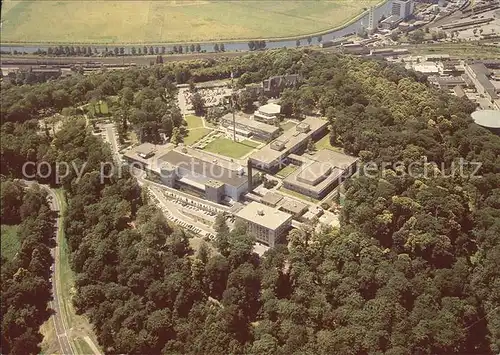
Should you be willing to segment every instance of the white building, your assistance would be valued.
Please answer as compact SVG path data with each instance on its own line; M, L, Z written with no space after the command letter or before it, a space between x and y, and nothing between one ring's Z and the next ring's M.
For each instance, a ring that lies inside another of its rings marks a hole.
M258 108L258 110L254 112L254 119L260 121L272 124L281 112L281 106L277 104L271 103L262 106Z
M413 12L414 8L413 0L393 0L392 2L392 6L391 15L396 15L400 17L400 19L405 19L410 16Z
M274 247L279 238L291 227L292 215L278 210L278 209L256 202L251 202L236 213L236 218L246 223L247 225L247 233L254 235L257 241L261 242L271 247Z

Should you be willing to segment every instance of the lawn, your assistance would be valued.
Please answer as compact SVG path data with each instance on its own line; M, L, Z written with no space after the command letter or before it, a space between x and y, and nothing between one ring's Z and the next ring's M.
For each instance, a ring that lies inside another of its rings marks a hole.
M21 247L21 243L17 235L18 227L17 225L1 225L1 256L9 260L13 259L16 254Z
M315 143L316 150L327 149L338 152L342 152L342 148L334 146L331 145L329 139L329 134L326 134L325 136Z
M317 203L319 200L313 198L308 196L306 196L295 191L288 189L283 186L282 185L279 189L279 191L280 191L291 196L304 200L305 201Z
M312 3L308 1L245 0L235 1L192 0L175 1L169 0L123 1L100 1L4 0L2 6L2 43L75 43L110 44L173 43L177 42L264 38L275 38L316 33L334 28L346 23L361 13L364 8L377 4L381 0L317 0Z
M187 127L188 129L204 127L203 126L202 118L197 116L191 115L187 115L185 116L185 120L187 123Z
M249 140L245 140L241 142L233 142L232 140L225 138L220 138L214 140L205 147L204 150L232 158L240 158L250 152L254 149L259 146L259 144Z
M202 128L196 128L189 131L187 136L183 138L183 143L186 145L191 145L193 144L211 132L211 131L212 130L201 127Z

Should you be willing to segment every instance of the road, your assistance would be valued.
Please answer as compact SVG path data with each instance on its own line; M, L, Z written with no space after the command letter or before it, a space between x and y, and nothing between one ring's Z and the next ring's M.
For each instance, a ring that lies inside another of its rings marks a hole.
M108 123L103 126L106 132L107 138L108 136L107 140L111 146L112 151L114 158L116 162L120 163L120 159L118 142L116 137L114 124L112 123Z
M56 245L54 249L52 249L52 255L54 259L54 262L51 268L52 270L52 287L53 301L50 302L50 306L54 311L52 318L54 325L56 334L60 348L62 354L74 354L74 353L68 338L68 329L65 323L62 314L64 313L60 303L60 291L59 264L59 247L62 236L61 231L62 226L59 213L61 209L61 204L55 192L51 188L45 187L51 198L50 204L52 209L58 213L56 220L57 231L56 238Z

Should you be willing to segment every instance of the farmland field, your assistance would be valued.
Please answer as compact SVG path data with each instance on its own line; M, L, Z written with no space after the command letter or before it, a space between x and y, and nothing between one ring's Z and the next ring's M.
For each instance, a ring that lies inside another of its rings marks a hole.
M329 0L301 1L295 0L283 1L269 0L265 1L253 0L227 1L169 0L125 1L111 0L95 1L91 0L69 1L34 0L4 0L2 6L2 20L1 39L2 43L75 43L110 44L173 43L179 42L246 39L275 38L316 33L340 26L359 14L368 6L377 4L381 0Z

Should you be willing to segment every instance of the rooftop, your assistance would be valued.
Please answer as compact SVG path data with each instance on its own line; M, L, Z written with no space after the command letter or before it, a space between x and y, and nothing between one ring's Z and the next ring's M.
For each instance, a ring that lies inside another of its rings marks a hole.
M164 153L173 148L173 144L159 145L155 145L151 143L144 143L140 145L132 148L124 153L124 157L133 160L148 164L152 163L156 159Z
M257 202L252 202L245 206L239 211L236 214L236 216L247 221L258 224L268 229L275 230L291 219L292 216L290 214L280 211L276 209Z
M241 171L230 169L228 168L228 164L221 164L219 160L200 159L202 158L191 155L188 151L172 150L159 158L159 162L167 162L173 165L190 171L193 175L197 174L200 176L204 176L212 180L216 180L229 185L237 187L247 182L247 178L246 174L241 174Z
M263 131L272 134L276 132L279 128L275 126L260 122L246 117L241 115L235 114L235 122L238 124L243 125L252 129ZM222 120L228 122L232 123L233 119L232 115L233 114L229 113L222 117Z
M283 202L280 207L280 209L282 209L293 214L294 215L298 215L302 214L305 210L307 210L308 206L307 204L294 200L285 198Z
M281 106L277 104L273 103L270 103L259 107L258 110L260 112L269 115L275 115L280 113L281 111Z
M472 113L471 115L475 123L483 127L489 128L500 129L500 110L479 110Z
M289 183L317 193L322 191L337 179L341 178L345 170L349 168L357 159L351 156L325 149L320 151L312 157L308 163L303 165L298 169L286 177L285 181Z
M272 192L268 192L263 196L261 200L262 202L272 206L276 206L283 198L283 196L277 193Z
M297 132L297 126L286 131L274 140L283 142L284 148L280 151L272 148L273 142L268 144L258 151L254 153L249 157L265 164L269 164L286 156L294 148L299 144L303 142L313 134L319 130L323 129L328 125L327 121L319 118L311 117L307 117L301 122L310 126L310 131L306 133Z

